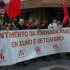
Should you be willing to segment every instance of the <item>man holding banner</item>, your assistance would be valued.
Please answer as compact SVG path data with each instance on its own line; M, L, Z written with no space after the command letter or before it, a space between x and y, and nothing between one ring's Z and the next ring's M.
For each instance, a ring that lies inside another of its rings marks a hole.
M19 21L17 25L16 26L16 30L23 30L27 29L27 27L24 23L24 19L19 19ZM27 66L27 62L25 60L23 63L24 66Z

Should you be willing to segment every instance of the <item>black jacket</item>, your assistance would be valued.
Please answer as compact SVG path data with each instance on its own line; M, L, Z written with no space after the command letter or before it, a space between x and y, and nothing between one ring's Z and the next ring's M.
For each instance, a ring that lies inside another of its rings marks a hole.
M38 27L36 26L32 26L31 29L38 29Z
M49 27L43 26L41 26L40 29L47 29Z
M17 26L16 24L16 29L20 30L24 30L27 29L27 26L25 25L22 26L18 24Z

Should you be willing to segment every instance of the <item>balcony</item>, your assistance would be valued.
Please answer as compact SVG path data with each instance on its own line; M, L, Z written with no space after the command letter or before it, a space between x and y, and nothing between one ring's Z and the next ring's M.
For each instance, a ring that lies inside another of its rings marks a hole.
M27 0L29 1L26 0L24 1L22 1L21 4L21 9L36 8L41 7L61 7L62 5L62 4L61 0ZM66 0L67 6L68 8L70 5L70 0Z

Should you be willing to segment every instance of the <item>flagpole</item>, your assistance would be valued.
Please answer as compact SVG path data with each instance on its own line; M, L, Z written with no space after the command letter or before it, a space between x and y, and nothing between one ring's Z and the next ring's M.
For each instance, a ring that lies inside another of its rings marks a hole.
M0 10L2 20L2 24L3 24L4 18L5 10L3 8L1 9Z
M3 15L2 17L2 25L3 23Z
M4 21L4 15L1 15L2 21L2 25Z

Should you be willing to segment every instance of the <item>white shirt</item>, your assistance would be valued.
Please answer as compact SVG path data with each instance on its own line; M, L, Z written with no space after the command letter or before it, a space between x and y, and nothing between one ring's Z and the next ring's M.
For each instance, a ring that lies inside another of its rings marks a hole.
M57 23L53 23L52 27L53 25L53 29L57 29L58 28Z
M48 27L48 29L61 29L62 27L62 25L57 26L57 23L52 23L54 24L49 24Z
M49 24L48 27L48 29L52 29L52 24Z

